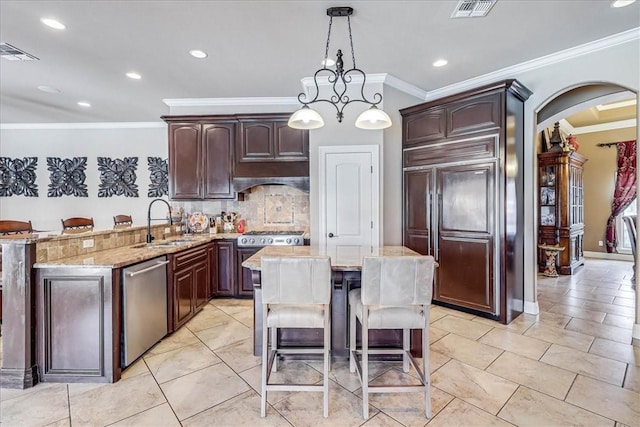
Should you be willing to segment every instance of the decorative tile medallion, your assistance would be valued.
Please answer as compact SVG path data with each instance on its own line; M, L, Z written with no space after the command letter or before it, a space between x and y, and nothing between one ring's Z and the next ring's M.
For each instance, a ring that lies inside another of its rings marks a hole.
M36 183L35 185L36 175L37 157L12 158L4 157L0 157L0 197L6 197L14 195L23 195L29 197L38 197L38 188Z
M100 174L100 181L98 193L98 197L110 197L115 196L138 197L138 187L136 183L136 172L138 161L138 157L126 157L122 159L113 159L109 157L98 157L97 161Z
M88 191L86 183L85 185L86 173L87 157L77 157L64 159L53 157L47 157L47 164L50 175L50 183L48 187L48 197L60 197L64 195L71 195L77 197L88 197Z
M265 194L264 199L264 224L294 224L294 198L292 195L280 194Z
M159 157L148 157L148 169L150 173L150 184L148 192L148 197L160 197L168 195L168 161Z

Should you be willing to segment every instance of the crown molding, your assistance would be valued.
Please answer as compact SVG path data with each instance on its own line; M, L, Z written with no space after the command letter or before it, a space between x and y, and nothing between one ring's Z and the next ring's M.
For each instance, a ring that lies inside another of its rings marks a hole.
M430 91L425 99L426 101L440 98L500 80L511 78L516 75L566 61L575 58L601 50L640 39L640 26L627 31L560 51L476 77L441 88Z
M258 106L289 105L299 105L297 98L293 97L240 97L238 98L192 98L170 99L164 99L161 101L170 107L189 107L196 106L200 107L205 106Z
M86 129L139 129L162 128L166 128L166 122L107 122L103 123L95 122L90 123L18 123L0 124L0 130L39 130Z

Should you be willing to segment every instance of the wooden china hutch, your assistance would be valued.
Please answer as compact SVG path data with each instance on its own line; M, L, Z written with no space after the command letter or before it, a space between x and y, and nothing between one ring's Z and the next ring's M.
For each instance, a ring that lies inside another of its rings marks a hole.
M564 249L559 252L556 261L556 268L559 274L570 275L574 273L576 269L584 264L583 247L584 225L584 211L583 166L587 159L576 151L565 151L558 145L552 145L551 151L538 154L538 244L548 246L558 246ZM539 271L543 272L545 268L546 257L543 250L539 249L538 259Z

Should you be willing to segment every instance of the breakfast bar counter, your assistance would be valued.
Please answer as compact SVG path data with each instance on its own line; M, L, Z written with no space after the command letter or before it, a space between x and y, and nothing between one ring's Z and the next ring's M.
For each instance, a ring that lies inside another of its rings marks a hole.
M333 283L331 307L332 358L344 359L348 358L348 294L351 289L359 288L363 260L363 256L414 256L419 254L411 249L401 246L363 247L356 246L328 248L324 246L266 246L242 263L242 266L251 270L254 287L254 355L260 355L262 348L262 328L261 257L266 256L291 257L320 256L329 256L333 274ZM287 329L279 330L278 340L281 347L294 346L314 346L321 345L322 339L322 331L313 329ZM402 335L400 330L380 330L370 332L370 341L372 346L397 346L401 344Z

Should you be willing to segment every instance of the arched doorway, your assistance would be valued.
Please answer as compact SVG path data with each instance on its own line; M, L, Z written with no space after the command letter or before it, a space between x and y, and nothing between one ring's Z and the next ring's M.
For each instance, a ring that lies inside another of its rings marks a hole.
M585 235L585 253L590 252L596 256L605 251L602 245L615 182L616 148L611 149L596 147L596 142L611 143L620 141L637 139L637 127L638 107L636 102L632 107L632 113L626 112L627 120L619 120L618 134L614 132L615 126L600 125L599 123L589 126L582 125L579 137L581 142L580 149L581 153L592 160L585 167L585 212L591 207L589 214L585 214L585 230L589 229L591 234L589 238ZM583 112L590 111L594 122L599 122L599 111L611 110L624 101L637 101L637 93L633 90L616 84L596 82L598 83L584 83L565 88L544 101L536 111L535 128L537 134L557 122L570 117L574 117ZM640 322L640 300L636 292L635 329ZM536 190L534 206L539 207L539 195ZM538 170L537 156L534 156L534 171ZM536 277L535 288L537 302L538 282ZM640 331L634 330L633 337L640 336ZM602 118L602 123L612 118L611 112L606 119ZM540 152L540 141L537 142L536 152ZM589 186L593 192L589 200ZM587 172L591 172L591 178L587 179ZM538 208L534 216L538 217ZM638 206L638 197L635 204Z

